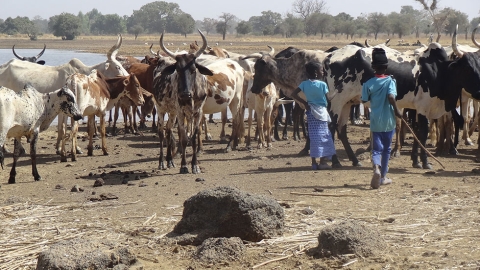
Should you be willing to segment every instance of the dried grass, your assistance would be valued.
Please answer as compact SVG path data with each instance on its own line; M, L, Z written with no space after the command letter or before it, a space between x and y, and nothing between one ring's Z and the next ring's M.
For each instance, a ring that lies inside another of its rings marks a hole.
M39 201L29 201L22 203L17 203L0 207L0 269L35 269L38 254L59 241L86 236L90 238L98 238L116 241L126 241L129 233L136 231L138 236L148 239L148 242L155 242L156 238L143 236L139 228L146 231L149 227L165 224L172 221L172 218L158 218L156 214L149 216L141 216L123 217L129 222L123 222L119 220L97 215L107 209L120 207L130 204L135 204L140 201L126 203L110 202L103 202L69 203L58 205L51 204L49 200L43 203ZM91 212L91 218L85 219L78 219L74 213L78 211L84 211Z

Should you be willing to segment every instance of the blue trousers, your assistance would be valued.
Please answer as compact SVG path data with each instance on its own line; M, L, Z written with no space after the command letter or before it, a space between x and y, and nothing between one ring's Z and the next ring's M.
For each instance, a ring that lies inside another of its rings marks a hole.
M381 165L381 177L385 177L388 171L388 165L390 157L391 150L391 146L393 135L395 134L395 130L385 132L372 132L373 136L372 137L372 161L374 165Z

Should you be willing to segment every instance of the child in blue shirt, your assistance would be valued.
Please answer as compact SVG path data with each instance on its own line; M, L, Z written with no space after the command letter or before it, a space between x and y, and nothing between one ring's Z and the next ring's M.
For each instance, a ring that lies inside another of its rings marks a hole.
M321 63L317 62L308 62L305 66L308 79L302 82L296 90L292 93L292 98L301 102L305 105L308 124L308 130L310 141L310 154L312 161L312 169L315 170L329 169L332 167L327 162L336 153L331 133L328 127L328 122L332 122L331 121L327 108L327 99L328 87L326 83L320 80L323 75L323 69ZM306 97L306 101L303 101L298 95L302 91ZM320 157L320 163L318 164L316 159Z
M396 124L396 120L395 116L402 117L402 113L398 108L395 99L397 94L395 81L392 77L385 75L386 70L388 66L388 61L384 49L380 48L374 48L372 54L372 67L375 72L375 76L363 84L362 89L362 102L366 102L370 101L370 128L372 132L372 160L374 168L374 173L371 182L371 187L376 190L382 185L392 184L392 180L386 177L388 170L388 165L390 156L392 139L395 132Z

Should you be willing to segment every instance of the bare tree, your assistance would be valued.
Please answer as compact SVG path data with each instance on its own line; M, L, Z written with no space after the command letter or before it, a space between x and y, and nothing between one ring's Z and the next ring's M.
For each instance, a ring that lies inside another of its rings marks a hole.
M324 0L295 0L293 4L293 12L299 14L305 22L307 18L311 15L315 13L324 13L326 10L326 1Z
M222 33L223 39L224 41L225 39L226 33L231 24L236 18L236 16L232 14L223 12L225 13L218 17L223 20L217 24L217 32ZM220 30L222 31L219 31Z
M438 7L438 0L432 0L431 4L430 5L430 0L414 0L422 4L423 8L427 11L430 16L432 20L432 25L435 30L437 34L436 42L439 42L441 37L441 32L443 31L448 18L451 12L450 9L439 10Z

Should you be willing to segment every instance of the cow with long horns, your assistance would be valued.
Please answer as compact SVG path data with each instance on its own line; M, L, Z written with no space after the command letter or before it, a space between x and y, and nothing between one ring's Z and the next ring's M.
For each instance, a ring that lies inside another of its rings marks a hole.
M25 57L21 56L15 52L15 45L13 45L12 50L13 54L19 59L23 61L25 61L35 63L42 65L46 64L44 60L37 61L43 54L44 53L46 48L46 44L44 44L44 48L43 49L40 53L35 56L29 57Z
M160 138L160 148L159 169L165 169L164 160L163 145L165 136L163 115L169 112L169 119L166 127L167 137L167 161L168 167L174 166L172 153L174 144L172 134L173 121L178 115L178 127L179 139L181 146L181 164L180 173L189 173L186 160L186 148L188 140L184 120L193 124L193 130L191 138L191 142L193 150L191 163L192 169L192 173L200 173L197 157L197 140L196 135L200 136L199 131L200 122L203 116L203 109L207 96L207 91L208 83L205 75L214 75L209 69L197 63L196 60L203 52L207 46L207 41L202 32L198 29L203 41L203 45L196 53L176 54L167 49L163 42L164 34L161 35L160 42L161 49L170 57L174 59L174 63L165 67L165 63L159 64L155 72L154 87L154 95L158 105L159 121L158 125Z

